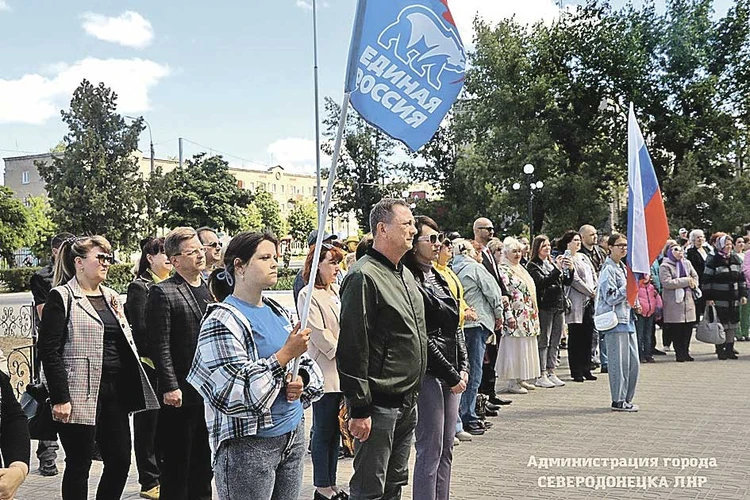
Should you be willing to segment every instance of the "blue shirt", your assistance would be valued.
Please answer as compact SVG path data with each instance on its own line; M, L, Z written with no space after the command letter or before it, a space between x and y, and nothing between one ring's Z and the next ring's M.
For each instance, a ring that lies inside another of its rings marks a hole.
M253 336L258 352L259 358L268 358L277 352L285 343L293 327L286 318L275 314L271 308L264 304L260 307L249 304L231 295L223 301L238 309L248 320L252 327ZM298 399L292 402L287 401L286 392L283 388L272 405L271 410L273 426L258 429L257 436L262 437L277 437L296 429L303 416L303 403Z

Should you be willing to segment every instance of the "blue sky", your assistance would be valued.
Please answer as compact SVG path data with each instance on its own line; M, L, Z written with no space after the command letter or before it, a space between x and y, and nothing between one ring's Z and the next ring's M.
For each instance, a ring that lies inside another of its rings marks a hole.
M59 109L68 108L71 92L83 76L102 81L119 92L122 114L142 115L151 123L157 157L176 156L178 136L219 151L264 164L278 163L295 170L309 170L314 163L314 138L311 0L285 0L241 2L221 0L208 4L204 2L81 0L62 2L35 0L0 0L0 157L48 151L67 131L60 119ZM340 101L355 5L355 0L319 0L319 54L321 102L326 95ZM559 0L453 0L451 7L465 39L470 36L470 22L475 12L492 21L513 14L523 21L554 17ZM724 13L733 0L715 0L716 11ZM187 143L186 156L206 149ZM140 148L148 152L148 134L144 132ZM242 165L241 159L229 158L232 163ZM613 6L623 5L622 0L612 0ZM578 2L563 0L565 5Z

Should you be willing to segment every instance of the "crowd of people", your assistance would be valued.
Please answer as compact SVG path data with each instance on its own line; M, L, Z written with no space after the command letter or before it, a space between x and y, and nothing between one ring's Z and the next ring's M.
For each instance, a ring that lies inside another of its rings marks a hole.
M214 229L178 227L162 238L146 239L124 305L116 292L103 285L114 259L110 244L104 237L62 234L52 240L53 264L36 275L32 283L40 321L38 349L57 433L67 456L61 496L67 500L88 498L88 480L92 459L99 456L105 465L95 498L121 498L134 449L143 499L211 499L213 480L220 498L291 499L300 497L306 436L305 408L312 406L310 445L316 499L398 498L409 479L408 460L413 445L416 451L412 485L414 499L449 499L453 446L489 431L502 406L512 403L501 396L564 387L560 352L567 348L570 383L596 381L595 368L608 375L612 411L632 412L640 365L673 348L677 362L693 361L689 351L693 327L706 310L712 310L726 331L726 342L716 347L718 359L738 359L733 340L747 340L750 323L746 281L750 281L750 259L744 259L744 238L716 232L707 242L702 230L683 231L667 244L648 275L638 277L638 299L628 302L626 259L629 241L621 234L602 235L590 224L552 239L546 236L497 238L492 220L482 217L474 221L472 238L442 230L437 220L413 214L404 200L382 199L370 211L371 232L353 249L326 233L315 263L316 230L308 239L309 252L294 285L298 314L310 299L306 329L264 291L277 282L278 239L268 233L242 232L224 244ZM56 475L56 441L40 441L37 453L43 475ZM337 476L338 459L352 452L354 473L347 483ZM27 474L28 462L21 455L10 465ZM655 339L656 325L661 325L663 351ZM133 444L128 417L133 412Z

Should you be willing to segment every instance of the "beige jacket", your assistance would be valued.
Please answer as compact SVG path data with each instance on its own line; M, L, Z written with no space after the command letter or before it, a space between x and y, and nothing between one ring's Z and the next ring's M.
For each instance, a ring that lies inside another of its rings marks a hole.
M308 327L312 330L307 353L318 365L323 373L324 379L324 393L341 392L336 360L336 355L340 330L340 315L341 305L339 297L339 289L337 285L332 285L331 291L315 288L313 292L308 322ZM298 297L297 308L301 313L307 294L307 286L304 287Z

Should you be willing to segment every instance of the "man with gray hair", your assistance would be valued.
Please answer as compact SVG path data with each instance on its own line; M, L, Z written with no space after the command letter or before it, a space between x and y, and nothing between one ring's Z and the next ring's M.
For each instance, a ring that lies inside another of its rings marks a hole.
M370 214L370 225L374 237L372 248L349 269L341 288L340 335L336 355L341 389L346 398L350 416L349 428L355 440L354 472L350 481L350 499L399 499L402 489L408 482L408 460L417 417L416 404L419 388L426 371L427 355L427 339L423 300L413 275L400 261L411 248L416 231L414 217L405 201L394 199L383 199L374 206Z
M579 234L581 241L580 253L586 256L591 263L595 272L594 280L598 280L598 275L607 257L604 251L598 244L598 233L596 228L591 225L587 224L580 227ZM599 365L601 366L602 373L608 373L607 354L606 345L603 334L595 331L592 336L591 355L591 359L592 369Z

